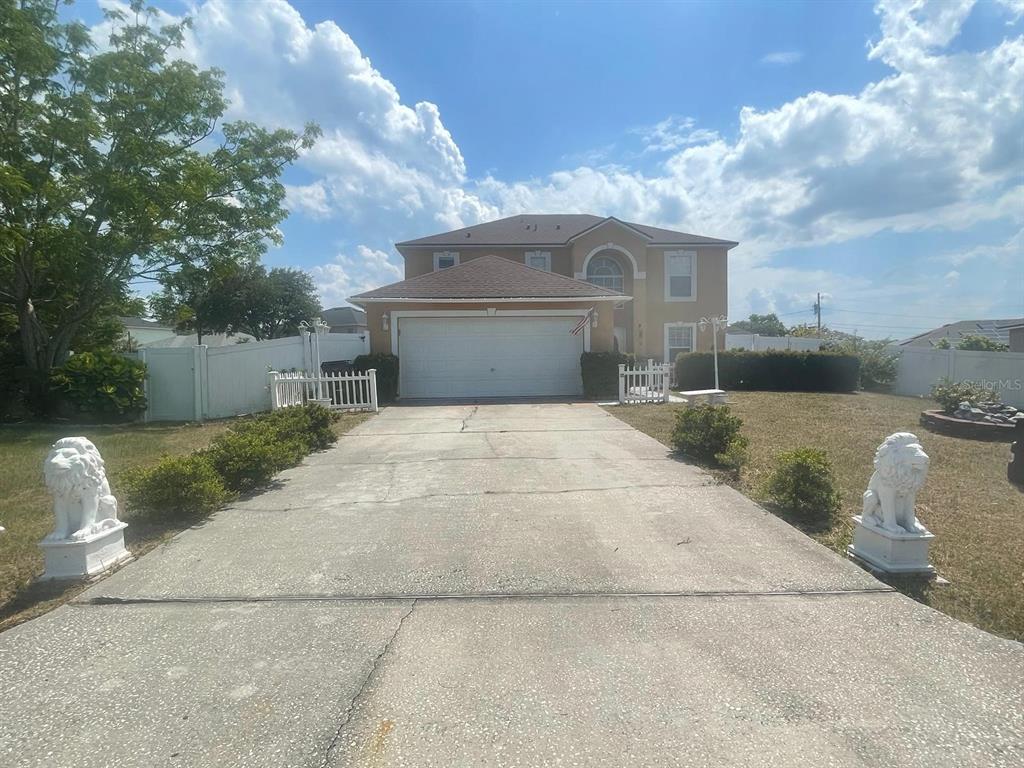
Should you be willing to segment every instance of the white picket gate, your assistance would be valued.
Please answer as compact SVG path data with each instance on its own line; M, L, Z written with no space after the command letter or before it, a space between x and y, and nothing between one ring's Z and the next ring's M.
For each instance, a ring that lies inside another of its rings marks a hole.
M618 365L618 387L619 395L618 400L620 404L645 403L669 403L669 390L672 365L667 363L656 363L650 358L645 367L629 366L622 364Z
M375 368L362 373L325 373L318 376L310 376L303 372L270 372L270 383L273 409L318 402L331 410L354 410L375 412L379 411Z

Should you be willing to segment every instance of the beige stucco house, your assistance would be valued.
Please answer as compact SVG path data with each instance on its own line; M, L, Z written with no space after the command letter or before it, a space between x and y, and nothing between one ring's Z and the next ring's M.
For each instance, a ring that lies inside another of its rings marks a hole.
M395 353L400 359L400 391L403 397L434 397L579 394L579 358L582 351L624 351L643 359L673 360L679 352L711 349L712 333L698 331L697 322L703 316L727 314L727 259L734 242L589 215L521 215L396 244L405 261L405 280L351 297L350 302L365 309L372 351Z

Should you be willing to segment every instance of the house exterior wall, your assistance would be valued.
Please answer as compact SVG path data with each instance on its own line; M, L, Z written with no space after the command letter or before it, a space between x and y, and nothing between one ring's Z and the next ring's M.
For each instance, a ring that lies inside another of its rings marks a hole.
M466 246L462 247L448 246L405 246L399 249L405 260L405 279L419 276L433 271L433 255L438 252L451 251L458 253L460 263L464 263L473 259L489 255L496 255L525 265L525 253L532 251L545 251L551 253L551 272L572 277L570 250L564 247L534 246Z
M1024 326L1012 328L1008 331L1009 340L1009 351L1014 352L1020 352L1024 353Z
M433 254L444 250L459 253L460 263L491 253L524 264L526 251L549 251L552 255L552 272L584 280L587 259L605 253L617 259L623 269L623 290L633 301L624 302L615 312L615 318L607 320L613 329L616 324L626 330L625 351L631 351L641 359L652 358L660 361L664 357L665 327L666 323L696 323L701 317L728 314L728 249L723 246L649 246L644 236L614 222L606 222L577 238L567 247L533 246L404 246L399 250L405 258L407 279L433 271ZM665 251L690 250L695 253L695 299L691 301L665 301ZM697 351L710 351L712 347L712 331L695 331L695 343ZM379 333L379 316L377 322L369 321L371 333ZM724 349L724 334L719 334L719 349Z
M371 353L398 353L392 349L391 321L393 312L416 311L486 310L490 308L496 309L499 315L506 310L531 310L536 311L574 309L586 310L590 305L579 302L510 302L492 303L482 302L434 303L371 303L366 306ZM613 302L594 302L598 317L597 327L591 326L590 337L590 351L611 351L613 347ZM389 315L388 330L384 329L383 317L385 313Z

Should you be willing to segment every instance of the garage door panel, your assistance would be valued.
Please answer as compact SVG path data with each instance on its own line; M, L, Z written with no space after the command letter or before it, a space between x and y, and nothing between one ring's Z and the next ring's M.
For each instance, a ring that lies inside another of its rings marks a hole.
M583 334L573 336L570 332L578 321L579 317L476 317L468 318L400 318L399 353L402 376L401 393L403 397L446 397L576 395L581 393L579 357L583 350Z

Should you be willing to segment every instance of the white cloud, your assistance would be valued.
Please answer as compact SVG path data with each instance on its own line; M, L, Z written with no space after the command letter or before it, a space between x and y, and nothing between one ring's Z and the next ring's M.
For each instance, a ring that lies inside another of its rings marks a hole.
M654 125L631 131L640 137L644 147L644 152L673 152L689 146L708 143L717 139L719 135L714 131L696 127L696 121L690 117L671 116Z
M358 245L355 257L339 253L331 263L313 267L310 272L317 286L323 307L332 307L342 304L351 296L382 284L402 280L403 270L389 258L387 253L362 245Z
M224 68L233 103L229 117L297 127L310 118L323 126L324 138L299 162L314 180L288 189L288 203L298 215L334 221L372 254L398 240L519 212L587 211L741 240L731 262L732 314L739 316L753 297L779 292L785 299L797 284L870 298L893 290L865 278L863 285L824 270L801 270L773 267L773 254L789 247L851 241L885 231L908 232L939 227L968 229L990 219L1024 219L1024 146L1024 37L1008 38L984 51L947 51L971 11L972 0L927 3L878 2L880 34L865 54L889 66L890 74L851 94L810 93L770 109L742 108L734 137L727 139L685 117L672 116L638 133L651 163L641 172L609 157L601 166L583 163L539 178L505 179L473 177L436 104L404 104L395 86L369 62L352 39L332 21L309 26L285 0L248 3L208 0L196 6L183 54L202 65ZM320 283L339 294L394 279L393 265L355 250L355 256L320 267ZM942 269L905 287L908 297L944 286ZM779 51L764 57L780 64L795 51ZM1012 13L1024 0L1004 0Z
M784 66L797 63L803 59L803 52L795 50L788 50L786 51L777 51L766 54L760 59L760 63L764 65L773 65Z

